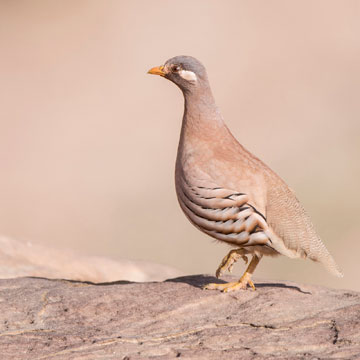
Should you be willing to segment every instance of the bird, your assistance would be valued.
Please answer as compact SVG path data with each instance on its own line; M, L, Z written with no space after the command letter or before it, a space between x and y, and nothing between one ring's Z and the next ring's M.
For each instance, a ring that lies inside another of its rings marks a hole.
M297 198L294 192L275 172L238 142L225 123L212 93L206 69L199 60L190 56L177 56L168 60L162 65L151 68L148 73L166 78L179 87L184 97L184 110L175 168L175 186L179 205L190 222L197 228L214 239L227 243L233 248L222 260L216 272L216 278L221 277L225 271L231 271L235 262L242 258L247 265L249 255L251 260L244 273L238 281L225 283L209 283L203 288L227 292L249 288L256 289L251 277L263 256L275 256L282 255L292 258L308 258L323 265L333 274L339 277L344 276L316 232L310 218Z

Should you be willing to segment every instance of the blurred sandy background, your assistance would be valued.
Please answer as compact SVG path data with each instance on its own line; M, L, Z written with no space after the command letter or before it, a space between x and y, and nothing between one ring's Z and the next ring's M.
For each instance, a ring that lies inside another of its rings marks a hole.
M49 1L1 0L0 8L0 234L53 247L74 249L84 254L153 261L173 266L187 273L214 273L228 246L215 243L188 223L177 203L173 181L174 165L184 103L180 91L167 80L146 75L146 71L173 56L183 54L196 56L206 65L217 102L231 131L250 150L266 162L288 182L311 215L320 235L345 273L344 279L333 278L319 265L306 261L296 261L283 258L263 260L256 273L257 277L294 280L360 290L359 270L360 236L359 156L360 106L360 1L253 1L158 1L93 1L89 0ZM244 269L242 264L235 267L238 274Z

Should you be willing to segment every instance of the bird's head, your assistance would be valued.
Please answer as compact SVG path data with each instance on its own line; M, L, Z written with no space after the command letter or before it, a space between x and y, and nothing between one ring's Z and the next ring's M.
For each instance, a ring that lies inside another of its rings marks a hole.
M207 86L208 84L207 76L205 68L198 60L193 57L187 56L176 56L166 61L164 65L152 68L147 72L150 74L159 75L166 78L176 84L182 91L186 92L190 91L191 92L203 86Z

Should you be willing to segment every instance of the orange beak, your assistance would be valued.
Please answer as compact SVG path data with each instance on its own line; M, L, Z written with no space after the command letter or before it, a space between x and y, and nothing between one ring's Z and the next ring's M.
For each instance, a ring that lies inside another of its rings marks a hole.
M159 67L154 67L149 70L148 73L148 74L159 75L164 77L165 76L165 72L163 71L164 67L165 66L157 66Z

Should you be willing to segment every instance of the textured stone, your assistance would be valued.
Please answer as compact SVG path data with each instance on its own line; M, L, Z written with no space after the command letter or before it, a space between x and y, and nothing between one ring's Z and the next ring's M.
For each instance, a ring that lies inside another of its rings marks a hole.
M294 284L289 282L273 283L266 281L256 281L257 289L226 294L215 291L204 291L200 287L215 278L203 276L191 276L169 280L165 282L141 283L119 282L96 284L70 281L33 278L23 278L0 280L0 347L1 359L57 359L171 359L175 358L198 359L359 359L360 349L360 294L355 292L329 289L315 286Z

